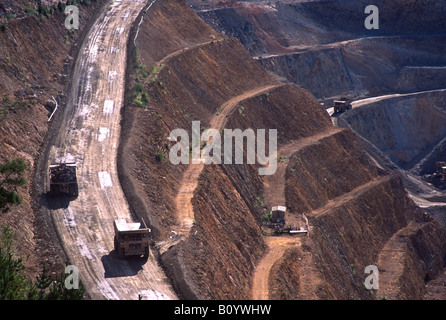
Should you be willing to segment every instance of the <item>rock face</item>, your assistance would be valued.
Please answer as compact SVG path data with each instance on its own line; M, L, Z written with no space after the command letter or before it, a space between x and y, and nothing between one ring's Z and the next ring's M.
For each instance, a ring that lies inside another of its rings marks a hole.
M430 92L387 99L356 108L342 115L339 120L350 127L372 143L382 151L388 155L393 162L405 169L410 169L429 153L446 135L445 94L442 90L438 92Z
M344 96L358 97L371 96L397 92L402 93L441 88L444 82L445 48L445 22L442 16L446 10L445 4L437 1L410 1L403 4L399 1L378 1L373 4L379 9L379 29L367 30L363 24L367 16L363 11L370 3L366 1L280 1L270 5L263 2L242 2L242 4L200 9L204 2L188 1L196 6L199 14L215 28L239 39L253 56L257 57L266 69L310 90L319 99Z

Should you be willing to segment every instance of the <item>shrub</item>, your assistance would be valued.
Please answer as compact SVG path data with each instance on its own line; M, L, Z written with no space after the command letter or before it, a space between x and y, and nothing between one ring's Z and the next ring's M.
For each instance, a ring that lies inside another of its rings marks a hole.
M166 156L163 151L158 151L155 156L157 161L163 163L166 157Z
M18 158L12 161L0 165L0 208L4 213L10 210L9 209L10 205L16 205L21 203L22 199L19 194L15 191L18 186L22 186L26 184L26 181L24 177L24 174L27 166L24 160L20 158Z
M36 278L34 283L26 276L22 258L15 255L13 243L13 232L10 226L6 225L0 231L0 300L80 300L84 298L85 293L85 289L81 281L78 289L68 289L65 285L65 281L69 275L62 272L59 276L54 277L50 277L45 269Z

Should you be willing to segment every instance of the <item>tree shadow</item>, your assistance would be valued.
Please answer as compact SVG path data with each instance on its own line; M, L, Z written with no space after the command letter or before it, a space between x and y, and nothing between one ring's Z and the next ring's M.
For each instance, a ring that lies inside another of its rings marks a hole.
M102 256L101 260L105 271L104 277L106 278L123 277L134 276L143 269L143 265L148 261L148 258L141 257L135 256L120 258L118 254L114 249L109 254Z

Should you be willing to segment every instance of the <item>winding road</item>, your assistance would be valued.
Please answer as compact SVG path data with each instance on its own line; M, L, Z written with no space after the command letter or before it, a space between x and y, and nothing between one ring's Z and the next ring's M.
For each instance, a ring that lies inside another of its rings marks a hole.
M136 0L115 0L108 3L89 31L80 49L73 74L72 89L67 98L67 105L62 116L60 130L50 151L48 162L73 161L77 164L77 175L79 187L79 196L71 201L56 199L49 200L49 210L70 262L78 268L80 278L87 292L92 299L120 299L124 300L149 299L178 299L164 273L152 253L148 259L119 259L113 248L113 219L123 218L129 221L134 220L119 181L117 171L117 152L120 135L121 111L125 89L126 51L130 29L137 16L146 5L148 1ZM48 181L44 182L48 189Z
M179 191L176 198L176 202L178 226L174 231L181 235L187 235L192 227L194 216L192 202L194 191L198 184L198 180L202 171L204 168L204 163L198 164L189 164L188 168L183 175ZM214 116L210 121L210 129L214 129L219 130L224 127L229 116L235 109L239 102L256 96L280 86L280 84L271 84L247 91L240 95L234 97L225 102L219 109L219 113Z

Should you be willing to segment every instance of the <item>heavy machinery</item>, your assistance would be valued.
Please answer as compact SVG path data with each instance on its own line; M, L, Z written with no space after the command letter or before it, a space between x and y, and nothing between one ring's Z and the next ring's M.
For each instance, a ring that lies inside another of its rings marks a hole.
M435 175L436 177L440 177L441 182L446 182L446 162L436 162L436 170Z
M346 98L341 98L343 99L334 101L334 112L335 114L340 113L342 113L348 110L352 109L352 105L350 104Z
M272 207L271 216L271 223L274 224L285 224L285 217L286 207L282 206L274 206L276 207Z
M49 194L51 197L55 197L63 195L77 197L78 195L78 187L76 173L76 164L68 162L66 163L52 164L49 166L50 184L50 190Z
M114 246L115 250L121 258L129 256L143 256L148 259L149 255L150 238L151 230L145 226L142 229L140 223L129 223L124 219L118 219L114 221L114 228L115 232L114 241Z
M306 228L287 225L285 225L285 217L286 207L282 206L276 206L272 207L271 214L271 221L266 225L273 229L276 234L282 234L284 233L293 234L308 233L308 221L306 224Z

